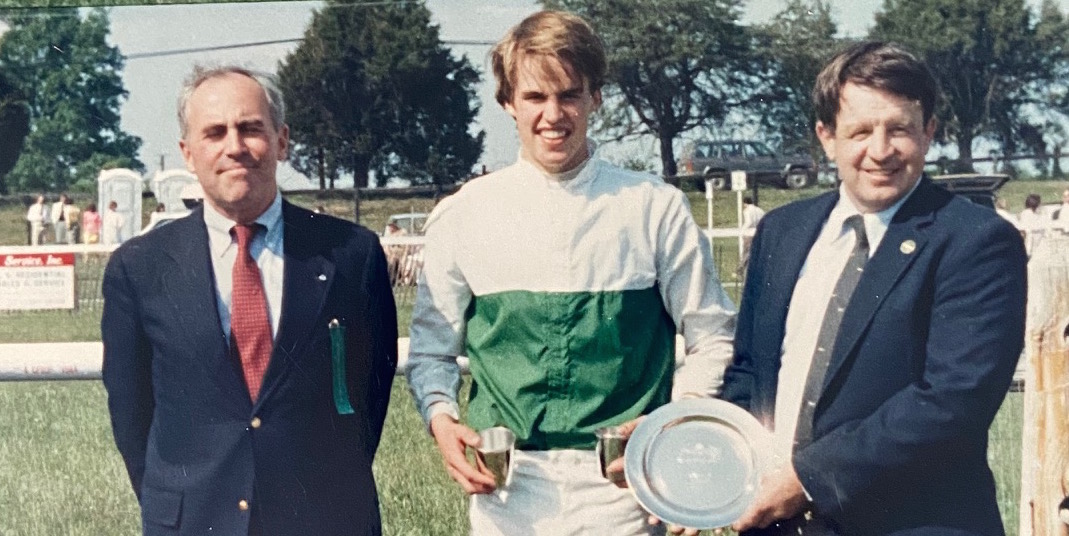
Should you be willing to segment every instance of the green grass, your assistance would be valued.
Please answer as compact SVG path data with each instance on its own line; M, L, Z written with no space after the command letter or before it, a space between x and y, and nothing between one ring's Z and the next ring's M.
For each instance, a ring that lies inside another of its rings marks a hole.
M0 383L0 453L0 534L16 536L136 534L139 528L139 511L121 460L112 441L102 384L95 381L29 382Z
M0 534L7 536L66 536L139 535L139 511L120 457L113 444L102 383L95 381L0 383L0 463ZM446 475L431 439L426 433L401 377L394 381L389 417L375 465L386 535L454 535L466 532L466 496Z
M139 513L122 462L112 442L102 385L95 381L0 383L0 499L0 534L7 536L68 536L131 535L139 534ZM413 406L402 379L394 382L389 415L374 469L380 495L385 535L413 535L449 536L467 533L467 498L446 475L436 449ZM1009 535L1017 535L1017 501L1019 497L1021 393L1010 393L992 428L990 457L998 484L998 498Z

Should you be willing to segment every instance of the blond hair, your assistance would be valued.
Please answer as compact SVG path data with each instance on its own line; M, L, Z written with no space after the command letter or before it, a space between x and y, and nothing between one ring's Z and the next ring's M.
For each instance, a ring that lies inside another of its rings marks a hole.
M592 94L604 85L607 71L607 61L603 43L586 21L575 14L559 11L541 11L531 15L509 30L503 38L495 45L490 54L492 70L497 81L496 100L501 106L512 100L517 78L517 67L522 56L531 55L554 58L583 78Z

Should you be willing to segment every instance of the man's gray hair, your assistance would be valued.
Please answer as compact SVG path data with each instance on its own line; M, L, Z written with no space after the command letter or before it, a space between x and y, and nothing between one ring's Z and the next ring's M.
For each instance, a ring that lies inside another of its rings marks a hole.
M189 101L194 91L202 84L208 80L232 74L245 76L257 82L263 90L269 107L270 118L274 129L278 131L285 123L285 105L283 96L273 75L233 65L211 67L196 66L193 72L184 83L178 99L177 110L181 136L184 140L188 132L188 109Z

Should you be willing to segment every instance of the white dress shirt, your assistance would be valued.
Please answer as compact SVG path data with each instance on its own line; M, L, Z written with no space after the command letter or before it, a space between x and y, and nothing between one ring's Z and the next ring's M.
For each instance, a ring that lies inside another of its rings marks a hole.
M799 275L791 300L785 326L774 418L774 453L789 461L793 449L794 437L809 371L826 310L838 279L855 245L857 235L843 225L848 217L861 213L846 194L844 187L840 185L840 197L811 248ZM862 214L869 245L870 258L877 250L894 215L916 188L915 184L913 190L889 208L877 213Z
M272 332L272 337L276 337L280 318L283 289L284 262L283 251L283 229L281 195L276 192L276 197L267 210L256 219L256 223L264 226L266 230L255 234L249 247L251 256L255 259L261 273ZM216 283L217 305L223 331L228 341L230 340L232 281L233 266L238 252L237 240L229 232L237 224L214 209L210 203L205 201L203 213L208 233L210 254Z

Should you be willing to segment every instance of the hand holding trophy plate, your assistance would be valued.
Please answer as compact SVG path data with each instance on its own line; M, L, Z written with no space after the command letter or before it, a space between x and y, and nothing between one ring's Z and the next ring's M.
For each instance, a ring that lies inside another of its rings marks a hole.
M756 494L762 475L771 468L771 434L748 412L728 402L714 399L686 399L662 406L641 421L628 441L625 457L625 477L638 502L650 513L670 524L702 530L728 526L744 513Z

